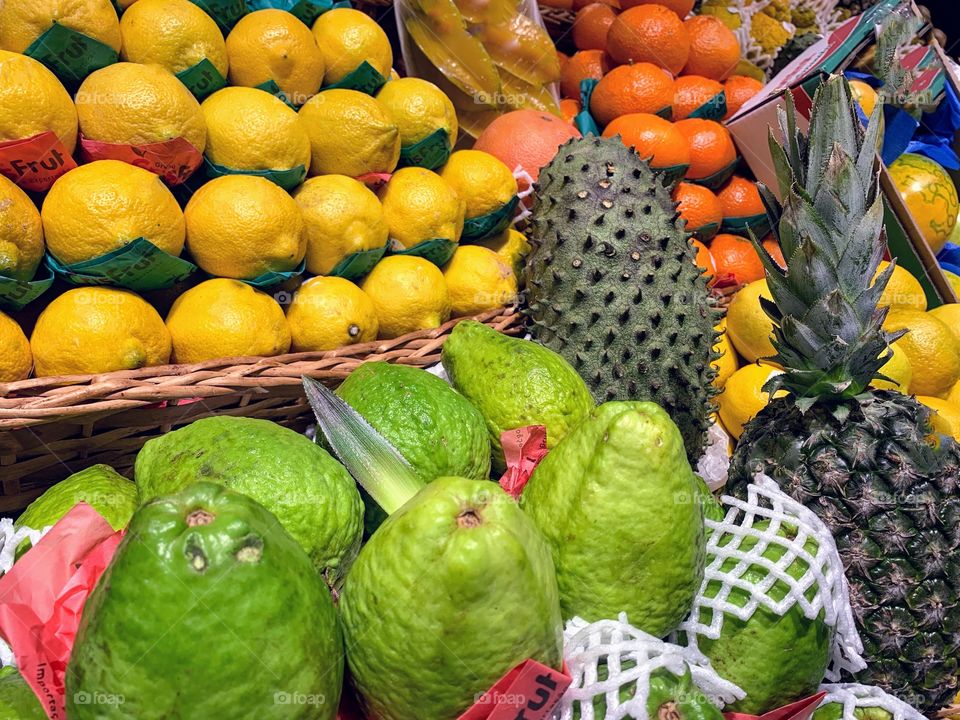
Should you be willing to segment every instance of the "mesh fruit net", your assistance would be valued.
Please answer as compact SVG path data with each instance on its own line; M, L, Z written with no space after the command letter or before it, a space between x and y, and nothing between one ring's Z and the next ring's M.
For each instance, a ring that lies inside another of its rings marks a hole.
M820 707L836 703L843 706L842 720L857 720L855 713L856 708L882 708L892 715L892 720L923 720L924 716L908 704L876 687L848 683L846 684L825 684L820 687L821 691L827 692L827 696L822 701Z

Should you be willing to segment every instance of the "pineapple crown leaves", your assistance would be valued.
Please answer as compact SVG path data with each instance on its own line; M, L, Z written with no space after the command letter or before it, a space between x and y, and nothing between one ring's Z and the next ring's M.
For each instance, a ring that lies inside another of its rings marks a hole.
M776 359L787 371L771 379L763 389L771 393L781 388L789 391L802 411L821 398L843 399L861 394L891 355L888 344L900 336L884 333L882 326L887 310L876 306L893 271L894 263L872 282L884 254L883 202L875 165L882 108L879 104L865 132L856 114L849 86L843 76L832 76L816 92L808 137L800 134L792 93L785 93L786 108L779 111L782 145L771 130L769 142L783 204L768 187L761 185L761 196L788 267L783 271L755 237L751 238L763 262L773 302L761 298L762 307L773 322Z
M876 30L877 41L875 57L873 65L874 74L884 82L879 92L884 103L902 107L909 104L911 90L916 78L916 72L904 67L901 61L904 50L912 44L923 24L921 20L913 15L909 5L905 5L890 14Z

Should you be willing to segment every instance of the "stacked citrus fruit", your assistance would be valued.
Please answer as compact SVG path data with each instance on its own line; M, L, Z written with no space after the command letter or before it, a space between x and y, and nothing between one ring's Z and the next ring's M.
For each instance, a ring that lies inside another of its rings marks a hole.
M107 0L62 4L9 0L0 5L0 146L43 148L46 164L33 185L0 176L0 383L36 376L101 373L159 365L332 349L439 326L451 317L475 314L514 302L518 293L518 272L529 246L511 226L519 201L514 168L481 149L453 152L460 126L450 97L431 81L396 76L389 39L374 19L347 7L325 11L309 26L293 13L271 7L234 16L206 13L227 6L179 0L140 0L113 5ZM63 31L78 34L99 53L65 66L33 51L41 35Z

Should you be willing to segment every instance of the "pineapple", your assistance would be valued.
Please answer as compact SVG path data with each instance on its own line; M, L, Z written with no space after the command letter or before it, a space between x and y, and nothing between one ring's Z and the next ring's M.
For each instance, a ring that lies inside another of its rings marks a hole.
M835 535L851 587L851 598L870 667L857 676L860 682L879 686L930 713L946 705L956 692L960 635L960 449L952 439L932 438L928 411L912 398L890 391L872 390L868 387L890 355L889 344L899 336L882 331L886 311L876 304L892 272L892 265L870 285L883 254L883 206L874 160L879 134L880 104L865 132L856 117L849 86L839 75L826 81L816 95L808 140L799 133L791 93L780 119L785 143L770 139L783 205L765 187L762 194L788 267L784 273L757 242L774 302L764 301L764 308L775 324L776 361L787 371L768 382L766 390L785 389L789 395L773 401L745 428L731 463L731 491L741 497L754 472L763 471L822 518Z

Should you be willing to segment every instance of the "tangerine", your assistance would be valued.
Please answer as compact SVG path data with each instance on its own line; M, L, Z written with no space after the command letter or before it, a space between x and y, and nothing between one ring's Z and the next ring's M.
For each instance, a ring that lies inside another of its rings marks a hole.
M697 251L696 261L697 265L703 269L707 277L713 277L716 273L716 266L710 250L701 242L695 239L691 241Z
M724 218L736 218L749 217L766 213L756 183L739 176L734 175L717 194L723 209Z
M674 123L688 141L690 148L691 162L686 175L689 180L705 180L730 167L737 160L737 153L729 132L720 124L714 121L690 118Z
M623 0L620 4L623 9L627 9L641 5L654 4L658 4L668 8L674 12L681 18L687 17L692 11L695 4L695 0Z
M615 11L608 5L600 3L593 3L585 7L576 13L572 29L572 36L575 47L579 50L605 50L609 29L616 17Z
M603 133L603 137L611 137L619 135L624 144L635 149L640 156L649 161L652 168L659 169L688 165L690 161L689 148L684 138L676 129L674 124L656 115L645 113L633 113L618 117L608 124Z
M682 70L685 75L694 74L720 81L724 80L734 72L741 58L741 48L736 36L722 21L715 17L707 15L699 15L688 19L683 23L688 36L688 59Z
M601 126L605 126L616 118L626 114L637 113L658 114L671 107L674 94L674 81L663 69L650 63L642 62L636 64L622 65L613 69L600 80L593 93L590 105L591 112L596 120Z
M739 236L730 234L719 234L711 242L710 249L716 268L717 274L721 276L726 275L732 276L738 284L747 284L764 278L765 274L763 266L757 252L748 239Z
M619 64L634 63L652 63L669 71L676 77L688 62L690 47L689 37L683 22L677 14L663 5L653 4L644 4L626 10L616 17L609 29L607 37L607 49L613 60Z
M600 80L610 69L609 61L603 50L593 50L583 50L575 53L561 71L561 96L569 98L580 99L580 84L583 79L593 79Z
M723 218L722 207L718 198L713 192L702 186L691 183L680 182L673 191L673 200L678 203L678 211L686 223L686 230L703 239L712 237L718 230Z
M563 119L569 123L573 123L575 118L581 111L581 106L578 100L570 98L565 98L560 101L559 106Z
M738 111L751 99L763 89L763 84L754 78L741 75L731 75L724 84L726 98L727 110L724 120L731 118Z
M762 246L781 269L786 269L786 263L782 251L779 244L771 232L762 242Z
M673 117L675 121L686 119L697 110L703 108L709 113L707 117L720 117L723 112L722 108L724 103L724 86L717 81L694 75L688 75L676 79L673 106Z

